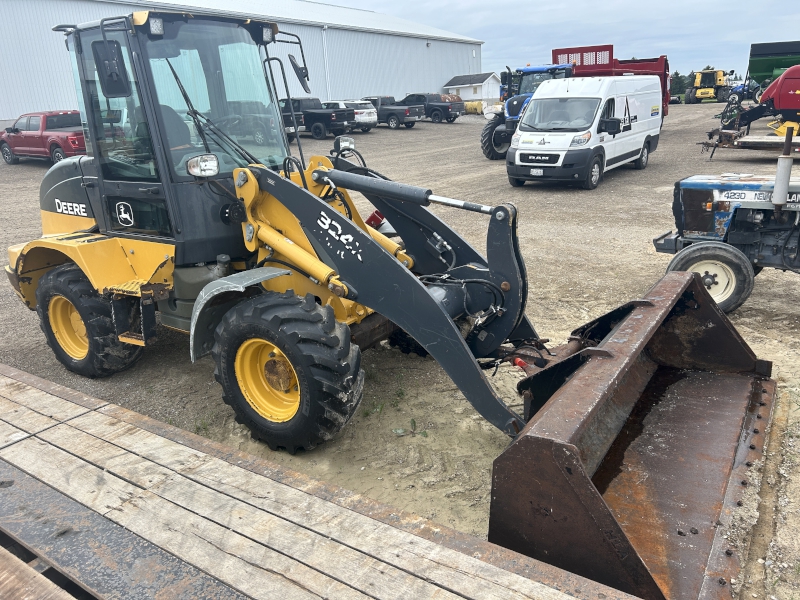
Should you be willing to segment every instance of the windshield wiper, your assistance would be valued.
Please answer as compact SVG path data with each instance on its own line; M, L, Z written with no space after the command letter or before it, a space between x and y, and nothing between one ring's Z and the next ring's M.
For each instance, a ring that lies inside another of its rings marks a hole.
M207 153L211 153L210 147L206 138L203 128L204 122L211 131L228 142L239 155L251 164L258 164L260 161L241 146L215 124L205 115L195 109L177 73L167 57L166 61L169 66L174 78L188 109L187 113L192 119L203 142L204 148Z
M189 97L176 72L168 58L165 59L172 73L181 94L187 106L188 112L194 123L199 135L201 138L206 152L210 154L211 152L208 142L202 130L202 126L198 118L199 113L194 107Z

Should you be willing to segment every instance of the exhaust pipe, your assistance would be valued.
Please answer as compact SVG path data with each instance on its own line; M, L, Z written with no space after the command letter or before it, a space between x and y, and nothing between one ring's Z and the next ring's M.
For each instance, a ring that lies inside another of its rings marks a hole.
M774 188L772 198L772 203L779 212L787 202L793 161L791 154L791 147L794 128L790 126L786 132L783 153L778 159Z

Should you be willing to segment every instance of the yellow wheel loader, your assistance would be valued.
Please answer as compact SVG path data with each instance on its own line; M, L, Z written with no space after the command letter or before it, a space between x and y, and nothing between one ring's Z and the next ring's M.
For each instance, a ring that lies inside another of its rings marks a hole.
M728 78L734 74L733 70L726 72L722 70L703 70L699 72L693 72L688 76L690 85L685 92L685 104L699 103L707 99L712 99L718 102L727 102L731 91L731 84Z
M350 138L338 137L329 156L292 157L277 100L277 79L289 93L280 44L297 46L301 58L287 57L304 88L309 80L301 40L264 21L205 15L201 10L192 14L143 12L82 25L60 25L70 51L89 154L63 160L47 171L41 186L42 238L9 249L8 278L23 303L38 314L47 341L64 367L88 377L108 376L132 366L165 327L188 333L192 361L211 353L224 397L244 425L273 449L307 450L331 438L349 421L363 395L361 351L391 336L422 348L437 360L477 411L513 441L495 463L489 538L495 542L644 598L725 597L746 548L731 546L725 530L734 517L749 467L761 460L775 392L768 362L757 359L692 273L670 273L647 294L575 330L566 344L552 348L536 332L525 314L529 283L517 236L517 210L512 204L483 205L436 195L431 190L393 182L369 167ZM488 225L485 257L427 208L434 203L482 214ZM484 369L509 361L528 373L518 386L526 410L517 415L491 386ZM351 192L360 192L388 219L403 243L387 238L364 222L352 201ZM249 142L256 128L265 135Z

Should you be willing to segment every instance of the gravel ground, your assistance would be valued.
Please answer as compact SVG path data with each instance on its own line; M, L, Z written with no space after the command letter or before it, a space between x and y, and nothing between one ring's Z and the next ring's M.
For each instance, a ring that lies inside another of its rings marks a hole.
M486 536L492 460L504 449L509 440L479 417L435 362L383 348L365 352L366 392L360 411L336 439L314 451L293 456L271 452L235 423L212 376L213 366L208 356L192 365L188 356L188 337L166 330L133 369L104 380L86 380L64 370L47 347L35 316L20 303L9 285L0 285L0 361L169 423L232 445L477 536ZM673 183L687 175L729 172L774 173L774 153L720 150L710 164L697 145L713 125L719 105L670 106L658 150L643 173L624 167L610 172L596 191L542 184L510 188L503 163L484 159L477 142L484 119L469 115L452 124L421 123L411 130L390 131L383 126L367 134L356 134L357 146L371 167L396 180L431 188L437 194L488 204L513 201L520 211L520 238L530 280L529 315L541 336L561 342L573 328L643 293L662 275L670 257L654 252L652 238L674 227L671 211ZM774 361L779 388L779 402L765 465L759 510L748 517L756 521L749 560L740 581L743 597L789 599L800 594L800 506L797 501L800 484L800 361L800 308L796 275L767 269L758 277L751 299L730 318L760 357ZM30 160L14 166L0 165L0 210L4 214L0 242L3 247L40 236L38 189L48 163ZM478 248L484 248L487 219L453 209L434 209ZM494 380L503 397L511 400L519 374L513 369L502 369ZM305 154L326 153L332 143L303 138Z

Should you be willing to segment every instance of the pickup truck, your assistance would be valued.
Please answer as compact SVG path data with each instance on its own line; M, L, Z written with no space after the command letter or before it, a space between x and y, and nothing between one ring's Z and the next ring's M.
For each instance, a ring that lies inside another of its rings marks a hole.
M297 133L304 132L310 132L315 139L320 140L325 139L329 133L340 135L345 133L355 126L355 114L353 109L324 109L319 98L293 98L291 100L297 122ZM292 127L292 111L286 99L282 99L279 104L286 127Z
M435 123L439 123L446 120L448 123L452 123L460 116L465 115L465 105L459 96L427 93L418 93L409 95L397 103L405 106L424 105L425 116Z
M393 96L370 96L361 99L371 102L378 112L378 123L386 123L390 129L398 129L402 123L407 128L413 128L415 124L425 116L425 109L423 105L416 105L408 106L398 104Z
M0 135L0 153L6 163L10 165L18 163L20 157L48 158L55 163L67 157L85 154L86 150L80 115L79 111L53 111L30 113L20 116L12 126L5 129Z

